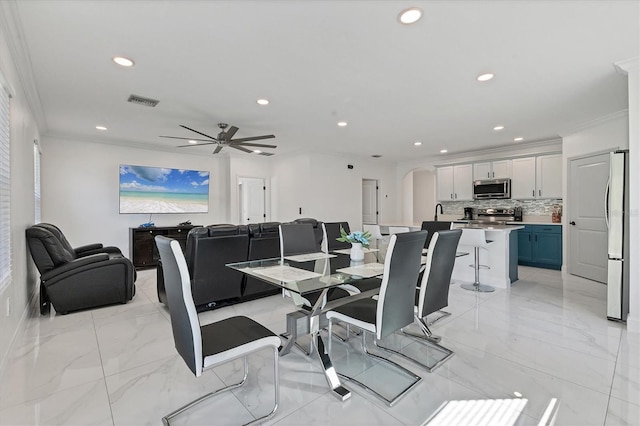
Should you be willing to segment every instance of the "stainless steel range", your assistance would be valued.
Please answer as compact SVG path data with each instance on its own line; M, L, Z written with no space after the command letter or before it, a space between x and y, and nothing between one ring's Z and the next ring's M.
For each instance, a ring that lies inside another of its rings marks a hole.
M469 222L471 224L485 224L504 225L510 222L522 220L521 208L518 207L514 208L495 208L477 209L476 213L477 219Z

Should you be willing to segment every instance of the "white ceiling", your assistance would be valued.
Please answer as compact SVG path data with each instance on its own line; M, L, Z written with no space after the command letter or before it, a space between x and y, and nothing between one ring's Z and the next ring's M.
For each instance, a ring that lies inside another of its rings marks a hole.
M44 119L42 134L169 149L180 143L158 135L196 136L178 126L182 124L215 135L220 121L240 127L236 137L275 133L276 154L318 151L363 155L380 154L393 162L435 155L444 147L451 153L512 144L517 135L528 141L548 139L573 131L577 126L627 108L626 77L616 72L613 63L639 56L639 0L575 1L345 1L157 1L18 1L6 8L18 22L18 34L26 50L21 61L30 65ZM412 26L398 24L398 12L413 5L424 9L424 18ZM130 93L160 100L155 109L127 103ZM132 58L136 65L126 70L110 61L118 54ZM497 76L487 83L476 82L477 75L489 71ZM212 147L181 148L209 156ZM272 102L266 107L257 106L256 99L266 97ZM107 133L95 130L96 124L109 127ZM348 122L346 129L335 126L340 119ZM253 156L227 148L231 155ZM492 130L495 125L506 126L499 132Z

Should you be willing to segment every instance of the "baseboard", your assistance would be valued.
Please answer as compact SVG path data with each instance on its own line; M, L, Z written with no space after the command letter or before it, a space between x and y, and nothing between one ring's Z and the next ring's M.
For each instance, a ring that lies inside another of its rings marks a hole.
M627 331L631 333L639 333L640 335L640 319L638 313L634 314L630 313L627 318Z

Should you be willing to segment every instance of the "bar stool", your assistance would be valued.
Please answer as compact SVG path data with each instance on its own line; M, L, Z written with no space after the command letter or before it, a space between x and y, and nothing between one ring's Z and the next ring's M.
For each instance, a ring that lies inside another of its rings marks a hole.
M487 249L487 246L493 241L487 241L485 235L485 230L481 229L472 229L464 228L458 245L474 246L475 257L474 264L469 266L475 268L475 280L473 284L461 284L461 287L466 290L481 292L492 292L496 289L492 286L481 284L479 281L479 271L481 267L489 270L489 266L485 265L480 265L479 253L481 248Z

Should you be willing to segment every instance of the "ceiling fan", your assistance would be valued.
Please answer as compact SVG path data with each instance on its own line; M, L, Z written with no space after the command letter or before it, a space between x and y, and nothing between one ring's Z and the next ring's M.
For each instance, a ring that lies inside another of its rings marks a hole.
M217 155L225 145L235 149L248 153L257 153L261 155L268 156L274 155L273 153L269 153L248 149L245 147L264 148L277 148L277 145L271 145L255 143L249 143L249 141L274 138L274 135L265 135L233 139L233 137L239 129L232 125L228 130L224 130L228 127L228 123L218 123L218 126L221 130L216 137L211 136L183 125L179 126L183 128L208 138L209 139L198 139L182 137L166 136L159 136L165 138L204 142L186 145L181 145L177 147L190 147L203 145L216 144L218 145L212 153Z

